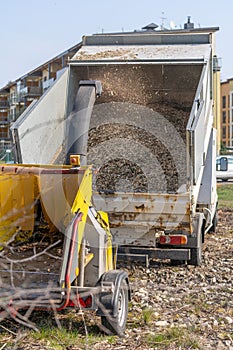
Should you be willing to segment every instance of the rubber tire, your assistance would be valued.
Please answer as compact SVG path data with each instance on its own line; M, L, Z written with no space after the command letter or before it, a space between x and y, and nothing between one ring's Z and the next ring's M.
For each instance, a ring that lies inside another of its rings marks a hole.
M171 262L171 266L176 266L185 265L186 263L186 261L184 260L177 260L171 259L170 264Z
M201 246L198 248L191 248L191 258L188 262L189 265L197 266L201 266L202 262L202 251Z
M116 317L111 316L113 315L101 316L101 322L104 327L108 330L110 334L117 335L121 337L123 337L125 331L128 313L128 285L125 279L123 279L119 288L118 299L118 312Z
M216 232L216 230L218 223L218 219L217 210L216 210L213 218L212 225L209 231L209 232L214 233Z

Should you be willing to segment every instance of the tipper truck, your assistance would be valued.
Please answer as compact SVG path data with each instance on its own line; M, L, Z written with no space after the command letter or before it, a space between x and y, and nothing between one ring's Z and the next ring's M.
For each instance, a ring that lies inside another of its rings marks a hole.
M202 261L202 246L206 232L216 229L217 219L217 203L215 161L215 145L216 131L213 126L213 35L217 28L206 30L174 30L166 31L146 30L129 33L104 34L84 36L80 48L72 58L61 76L39 100L32 103L11 128L15 147L16 162L35 164L67 164L71 154L79 154L82 166L92 164L94 170L93 177L93 203L97 209L108 213L110 226L113 237L113 244L118 248L118 258L141 259L148 264L151 259L170 259L172 263L186 262L198 266Z

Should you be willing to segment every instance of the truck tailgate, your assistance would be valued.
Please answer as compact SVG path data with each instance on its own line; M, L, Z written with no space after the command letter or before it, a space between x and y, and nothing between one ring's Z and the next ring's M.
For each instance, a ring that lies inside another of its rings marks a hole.
M135 244L144 245L149 243L154 246L155 242L156 232L166 230L184 230L187 232L191 232L190 212L190 205L189 194L187 193L174 194L128 193L102 194L95 194L93 199L95 206L100 210L108 211L111 228L115 242L116 243L121 245L126 244Z

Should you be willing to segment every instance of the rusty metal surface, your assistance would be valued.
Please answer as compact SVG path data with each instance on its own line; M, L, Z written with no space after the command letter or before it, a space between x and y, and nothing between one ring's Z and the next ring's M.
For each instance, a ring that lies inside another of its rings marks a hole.
M93 201L98 210L102 210L108 212L109 216L110 224L114 239L118 244L138 244L155 245L156 232L167 230L175 230L191 232L190 204L189 193L174 194L124 193L119 193L107 195L101 194L94 194Z

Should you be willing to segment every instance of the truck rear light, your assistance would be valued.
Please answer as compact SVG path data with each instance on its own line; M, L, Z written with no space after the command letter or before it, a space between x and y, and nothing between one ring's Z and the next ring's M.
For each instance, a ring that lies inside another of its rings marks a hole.
M164 236L160 236L160 244L175 245L183 245L187 244L187 236L183 235L173 235L167 236L169 235L162 235Z

